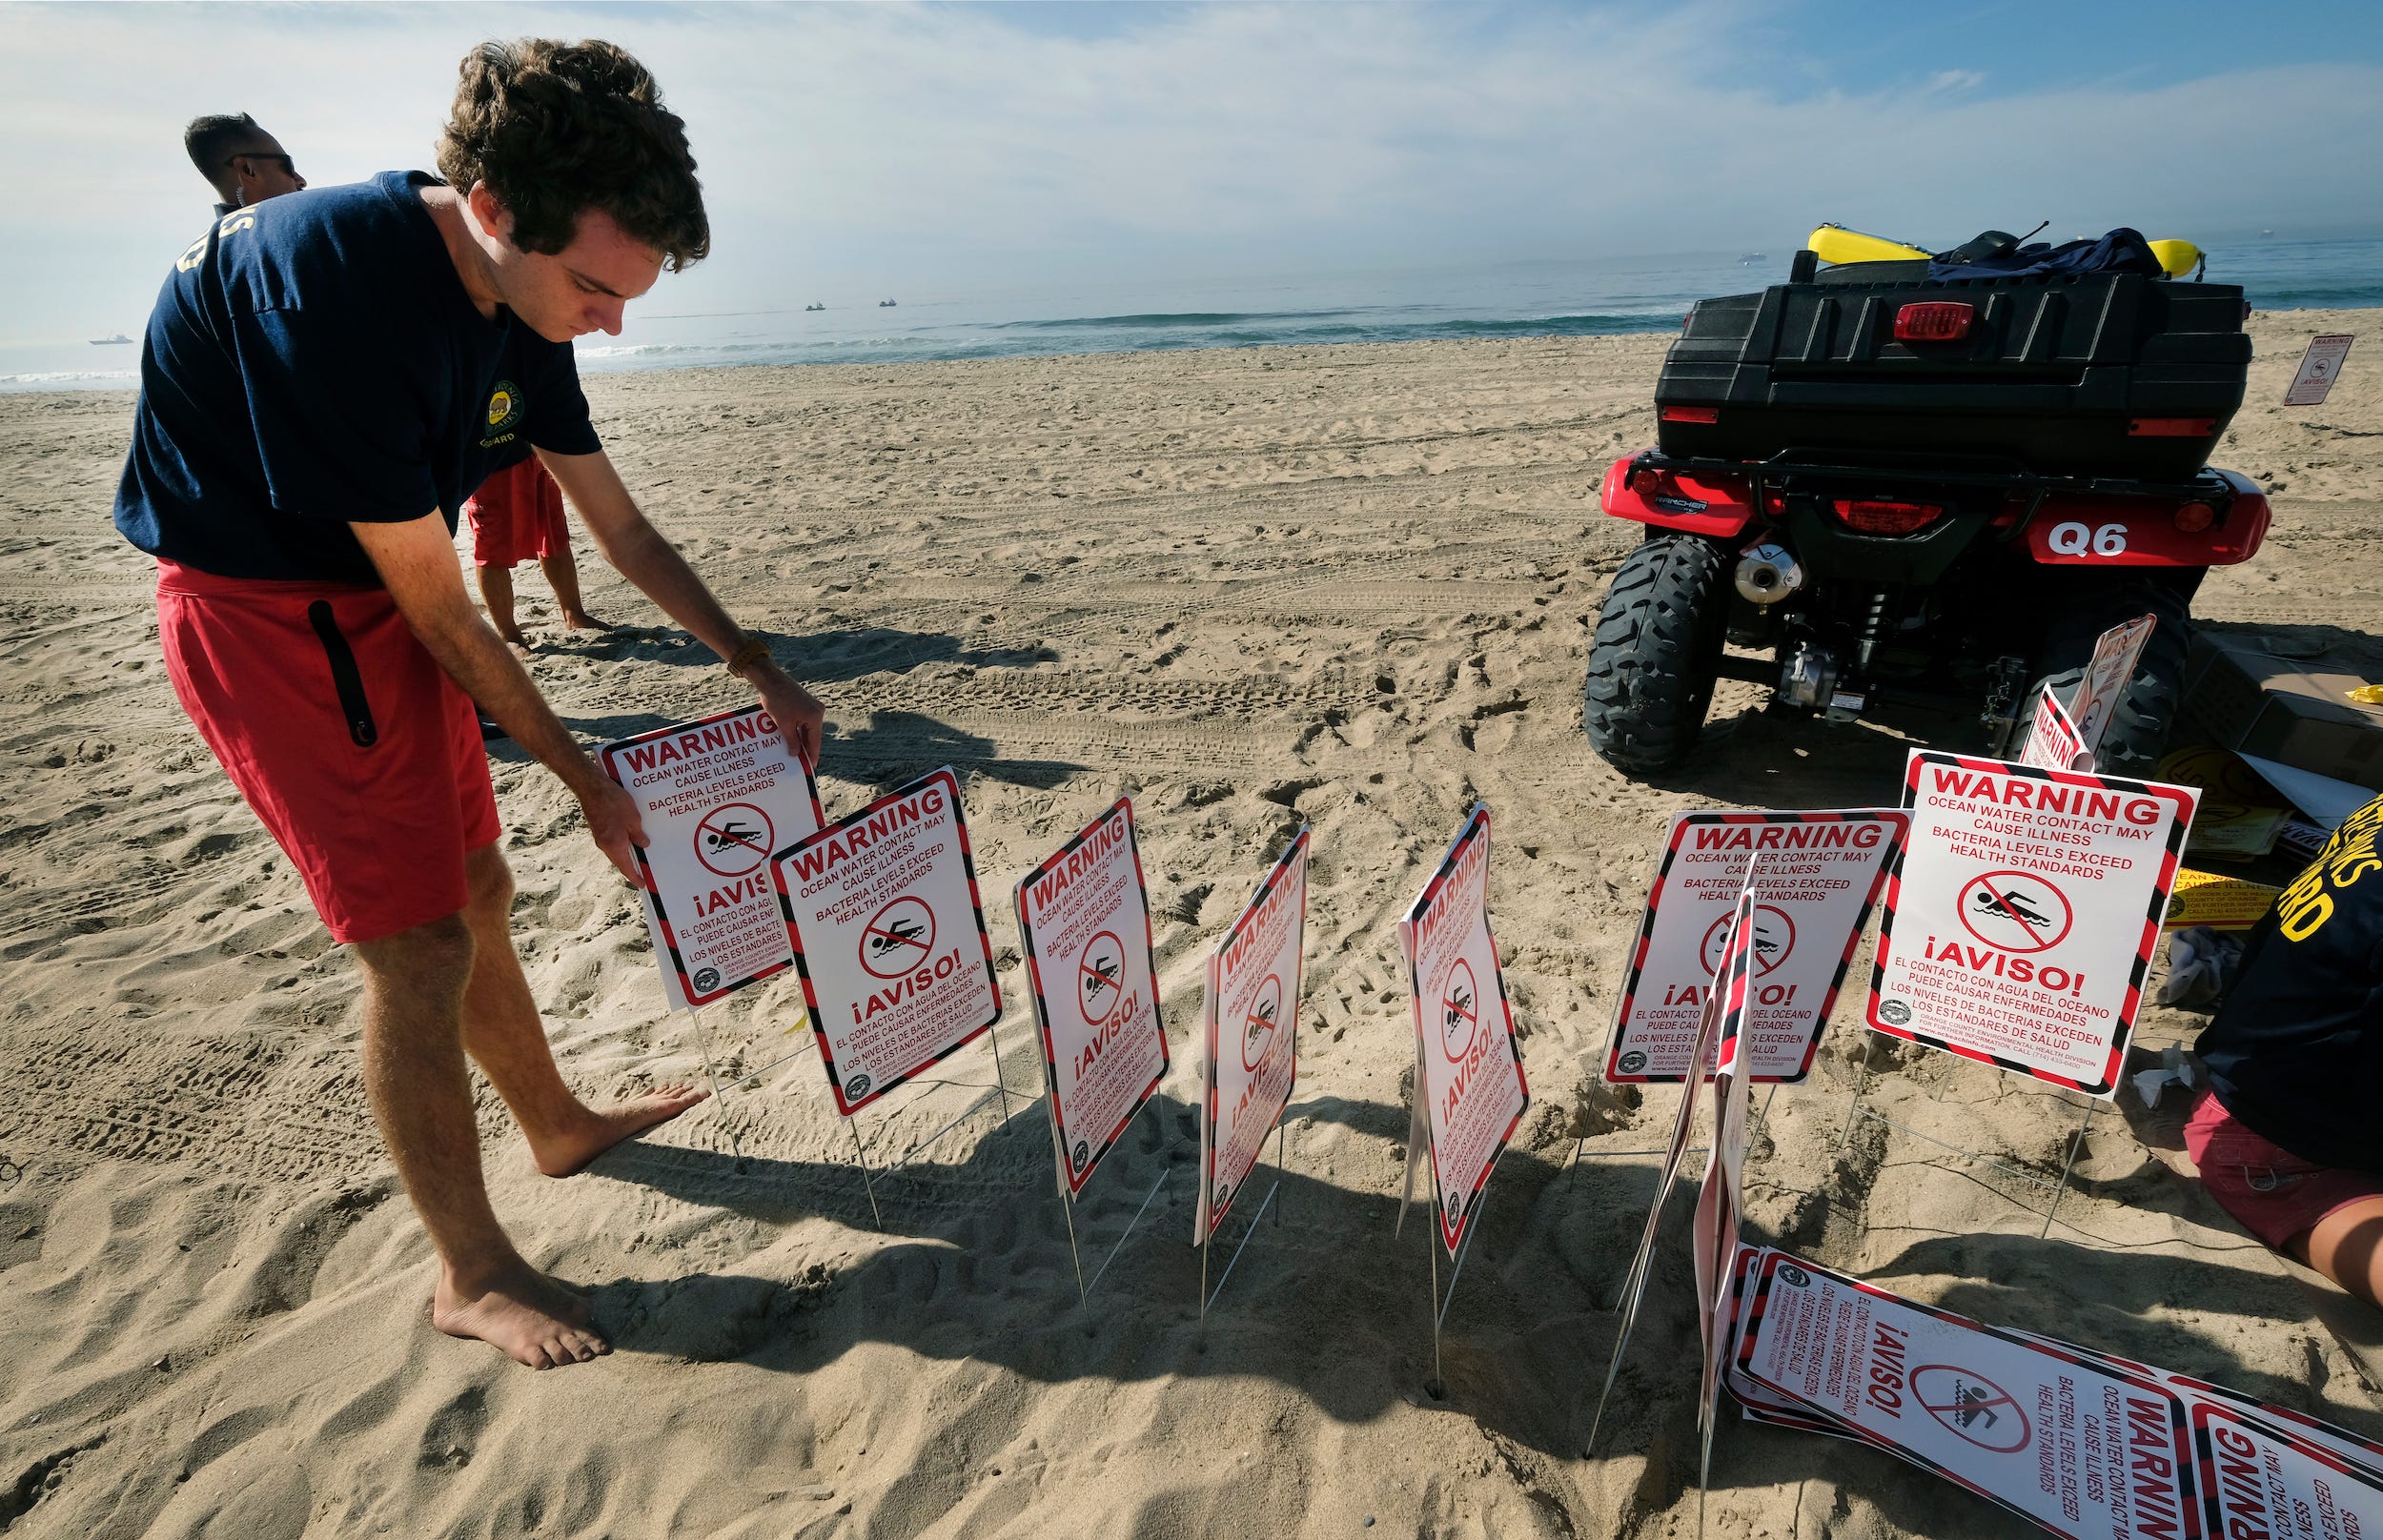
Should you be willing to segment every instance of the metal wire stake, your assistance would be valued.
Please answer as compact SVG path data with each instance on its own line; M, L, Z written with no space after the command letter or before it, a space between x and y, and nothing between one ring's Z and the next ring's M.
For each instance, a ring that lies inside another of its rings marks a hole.
M727 1110L708 1047L708 1034L703 1024L701 1007L690 1005L690 1015L711 1095L717 1105L722 1119L726 1121ZM731 1142L732 1157L741 1171L743 1167L741 1138L733 1123L726 1122L726 1129Z
M1860 1098L1866 1087L1867 1068L1870 1047L1868 1041L1864 1040L1857 1060L1855 1083L1847 1101L1839 1150L1841 1154L1849 1146L1855 1125Z
M2051 1201L2047 1209L2044 1225L2039 1234L2039 1241L2047 1238L2058 1206L2092 1117L2098 1106L2096 1103L2088 1100L2078 1128L2072 1140L2059 1183L2055 1187Z
M1010 1119L1009 1106L1006 1084L1006 1080L996 1026L988 1024L988 1032L990 1043L997 1086L1000 1092L1003 1110L1003 1128L1007 1128Z
M874 1193L869 1165L866 1157L866 1150L857 1129L857 1125L852 1118L846 1118L846 1125L854 1141L866 1189L871 1206L873 1222L879 1228L883 1227L882 1215Z
M1073 1201L1063 1191L1061 1198L1063 1212L1067 1220L1067 1226L1074 1270L1079 1286L1080 1304L1089 1304L1089 1289L1084 1278L1072 1218Z
M1433 1374L1426 1387L1427 1391L1436 1399L1445 1395L1441 1363L1441 1309L1437 1275L1437 1254L1441 1245L1439 1228L1441 1212L1436 1184L1433 1204L1435 1233L1429 1237L1428 1248L1431 1267L1433 1331Z

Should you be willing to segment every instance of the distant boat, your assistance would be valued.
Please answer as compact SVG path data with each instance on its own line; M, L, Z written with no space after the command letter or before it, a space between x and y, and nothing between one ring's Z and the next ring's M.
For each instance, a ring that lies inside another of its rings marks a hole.
M823 303L813 303L805 306L805 308L806 312L817 312L824 311L827 308Z
M890 308L895 307L897 302L889 298L878 302L878 308Z
M91 345L100 346L107 345L120 345L129 344L133 340L121 333L108 337L90 339Z
M2271 237L2274 233L2271 229L2264 229L2260 232L2261 237Z
M1738 260L1741 265L1753 265L1767 260L1766 253L1749 253L1741 255Z

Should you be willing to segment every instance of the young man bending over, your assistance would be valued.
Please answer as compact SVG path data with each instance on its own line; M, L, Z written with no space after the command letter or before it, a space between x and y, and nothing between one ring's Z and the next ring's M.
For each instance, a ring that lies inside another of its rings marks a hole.
M292 860L334 939L352 944L363 975L365 1082L380 1132L438 1256L433 1322L543 1368L608 1350L581 1298L524 1262L493 1214L483 1181L464 1056L477 1060L519 1121L540 1170L561 1177L700 1099L682 1087L601 1109L583 1104L560 1076L509 937L510 882L473 699L573 791L599 848L625 875L643 833L635 805L575 741L467 598L452 540L458 507L487 475L536 452L570 494L602 556L750 684L805 760L816 760L822 709L731 618L629 496L592 431L569 343L577 334L619 331L626 302L707 252L708 227L683 129L639 63L610 44L487 43L468 55L438 159L445 180L405 172L236 210L183 253L162 290L144 341L142 395L114 517L129 540L157 557L160 639L175 693L237 787Z
M2187 1127L2186 1145L2211 1195L2261 1241L2302 1261L2371 1303L2383 1305L2383 798L2352 814L2249 938L2239 977L2196 1048L2211 1081Z

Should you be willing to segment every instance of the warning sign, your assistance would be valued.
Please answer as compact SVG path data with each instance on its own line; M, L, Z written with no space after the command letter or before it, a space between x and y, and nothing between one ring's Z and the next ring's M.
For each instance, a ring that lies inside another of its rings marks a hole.
M2312 338L2285 399L2287 406L2310 406L2323 404L2339 374L2354 338L2352 334L2319 334Z
M2200 1471L2205 1534L2321 1540L2375 1534L2383 1519L2383 1482L2373 1469L2345 1459L2337 1450L2206 1397L2190 1400L2192 1432L2201 1455Z
M1898 809L1675 814L1625 975L1604 1072L1609 1083L1681 1081L1750 855L1756 857L1755 957L1745 1047L1752 1081L1799 1082L1807 1074L1855 947L1907 825L1907 815Z
M639 803L649 843L637 851L644 912L672 1009L704 1004L788 966L793 956L765 867L773 852L818 830L825 819L811 777L763 707L755 706L617 740L601 748L600 763Z
M1303 827L1208 960L1205 1015L1205 1086L1200 1145L1202 1187L1195 1208L1193 1244L1202 1245L1222 1225L1290 1099L1296 1072L1296 1016L1301 988L1310 829Z
M1148 901L1129 800L1121 799L1018 882L1014 897L1031 996L1042 1041L1061 1183L1070 1196L1080 1193L1099 1163L1160 1084L1170 1061L1159 1008Z
M2162 927L2170 931L2194 926L2231 931L2251 929L2273 905L2280 888L2190 868L2180 868Z
M2084 736L2055 695L2048 689L2039 690L2029 730L2018 761L2036 768L2065 770L2092 770L2094 758L2086 746Z
M2112 1096L2196 799L2190 788L1915 751L1907 761L1906 804L1913 813L1908 840L1889 886L1868 1001L1868 1022L1876 1029L2106 1098Z
M1874 1288L1776 1251L1764 1251L1756 1261L1754 1287L1741 1319L1735 1380L1843 1428L2072 1540L2106 1540L2122 1535L2187 1536L2195 1532L2194 1452L2182 1397L2156 1380L2043 1340L2000 1331ZM2303 1532L2278 1528L2260 1531L2274 1536Z
M1001 1015L998 987L978 896L956 776L942 768L778 853L770 873L838 1110L847 1116L988 1029Z
M1486 905L1491 823L1487 805L1477 805L1398 928L1415 1005L1419 1066L1414 1093L1421 1100L1439 1206L1441 1237L1452 1257L1457 1250L1492 1171L1530 1103Z
M2157 621L2153 615L2146 614L2102 633L2088 663L2083 679L2067 708L2069 721L2083 752L2088 756L2096 753ZM2046 765L2047 768L2091 769L2091 764Z

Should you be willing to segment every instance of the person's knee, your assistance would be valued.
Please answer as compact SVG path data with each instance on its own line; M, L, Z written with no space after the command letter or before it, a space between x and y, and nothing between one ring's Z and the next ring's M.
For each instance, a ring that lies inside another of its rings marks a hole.
M492 842L469 852L466 857L467 908L474 916L502 916L508 914L516 890L510 867Z
M389 936L356 944L355 949L374 988L423 993L450 984L459 992L463 981L468 978L475 950L474 936L462 914L457 912Z

